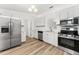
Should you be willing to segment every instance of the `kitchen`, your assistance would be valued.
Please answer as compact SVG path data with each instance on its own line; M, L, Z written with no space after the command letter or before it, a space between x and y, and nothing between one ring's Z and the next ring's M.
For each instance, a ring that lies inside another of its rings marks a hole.
M18 33L18 34L16 34L14 33L15 36L18 36L19 34L18 40L19 40L18 43L20 44L17 44L16 39L16 37L14 42L13 45L15 44L15 46L3 49L4 51L1 50L3 48L1 46L5 46L6 45L7 47L7 44L4 45L2 42L4 41L0 41L1 42L0 45L1 45L0 47L1 53L0 51L0 55L78 55L79 53L79 48L78 44L79 40L78 41L79 37L78 38L79 31L78 33L79 29L79 5L77 4L0 4L0 20L1 24L0 22L0 24L3 26L1 23L3 22L8 18L10 21L10 27L13 28L11 25L13 20L15 20L14 23L14 27L18 28L18 31L14 31ZM20 28L18 27L16 27L16 24L15 24L18 21L16 20L21 21ZM10 31L3 30L5 31L0 32L1 35L6 33ZM10 45L8 46L11 46L12 42L11 44L12 37L11 39L12 35L12 33L9 34L11 34L10 37L10 43L9 41ZM5 20L3 21L1 21L1 20ZM4 29L6 29L5 27ZM1 28L0 30L2 30ZM5 37L4 35L3 37ZM0 40L2 40L1 38ZM16 45L15 43L16 41Z

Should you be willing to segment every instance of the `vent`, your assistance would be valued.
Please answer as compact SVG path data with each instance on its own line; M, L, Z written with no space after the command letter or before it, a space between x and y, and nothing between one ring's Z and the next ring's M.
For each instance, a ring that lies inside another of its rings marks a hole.
M54 7L52 6L49 7L50 9Z

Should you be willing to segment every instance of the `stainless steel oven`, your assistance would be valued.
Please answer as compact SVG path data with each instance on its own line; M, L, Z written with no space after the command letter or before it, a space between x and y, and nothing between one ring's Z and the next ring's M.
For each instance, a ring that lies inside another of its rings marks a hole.
M79 40L69 38L59 37L58 38L58 45L72 50L79 52Z

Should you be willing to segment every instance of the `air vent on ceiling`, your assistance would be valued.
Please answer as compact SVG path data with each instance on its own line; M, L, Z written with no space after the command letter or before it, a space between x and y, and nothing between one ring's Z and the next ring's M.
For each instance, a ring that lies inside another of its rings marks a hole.
M50 9L54 7L52 6L49 7Z

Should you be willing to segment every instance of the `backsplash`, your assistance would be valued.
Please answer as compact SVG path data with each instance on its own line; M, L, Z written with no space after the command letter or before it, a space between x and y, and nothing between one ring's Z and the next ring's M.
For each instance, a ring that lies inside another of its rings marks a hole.
M55 21L52 20L54 19L50 19L47 23L47 27L48 27L50 31L54 31L57 30L57 26Z

